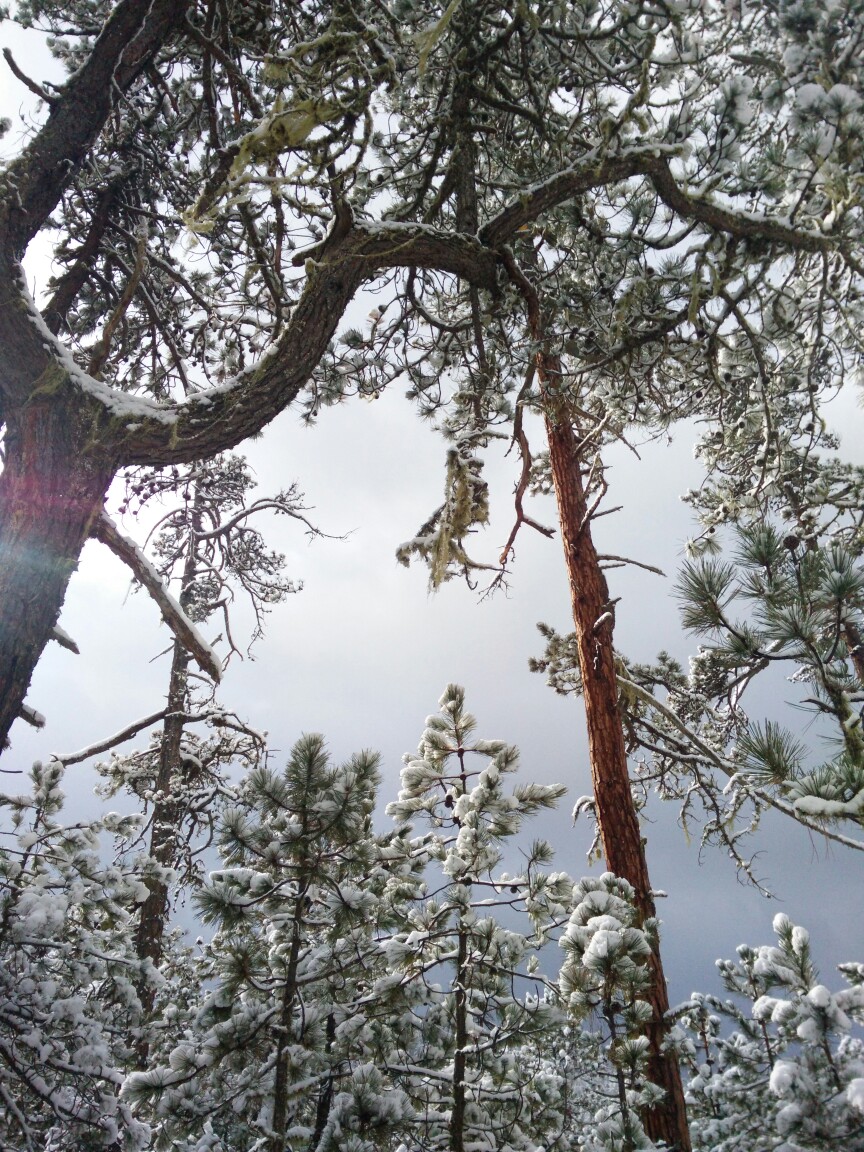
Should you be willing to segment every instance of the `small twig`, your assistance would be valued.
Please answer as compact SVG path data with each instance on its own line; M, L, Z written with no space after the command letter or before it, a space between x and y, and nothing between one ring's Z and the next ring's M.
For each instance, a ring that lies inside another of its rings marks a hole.
M627 558L609 554L598 554L598 560L614 562L618 565L631 565L636 566L665 578L666 574L660 569L650 564Z
M608 484L601 475L598 494L586 511L580 524L578 531L580 535L590 523L598 514L599 505L608 493ZM589 482L592 478L591 473L589 475ZM588 484L586 482L586 492L588 488ZM593 463L591 471L593 474Z
M51 95L41 86L36 82L29 78L18 66L13 57L11 50L7 47L2 50L3 56L14 76L28 88L31 92L51 106L57 102L57 97Z
M541 524L525 514L523 507L523 500L530 481L532 458L527 438L524 432L522 419L523 409L521 403L517 402L513 426L513 439L518 445L522 462L521 474L515 490L515 502L516 519L499 559L502 567L506 565L512 553L516 537L521 526L525 524L533 528L549 539L554 535L555 529ZM520 394L527 393L533 378L533 364Z
M140 284L146 261L146 237L143 233L138 239L134 268L128 279L117 305L107 322L100 339L92 349L88 370L89 375L97 378L108 357L114 332L127 311Z

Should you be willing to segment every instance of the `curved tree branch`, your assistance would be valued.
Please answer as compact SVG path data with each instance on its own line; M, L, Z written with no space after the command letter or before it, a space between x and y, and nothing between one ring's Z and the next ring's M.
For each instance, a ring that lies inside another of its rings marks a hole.
M635 682L621 675L615 675L620 686L654 709L677 728L705 759L730 779L739 774L730 764L704 742L669 708L656 699L652 693ZM790 817L807 828L836 842L858 851L864 851L864 842L834 831L798 812L793 805L760 789L753 789L753 794L763 802Z

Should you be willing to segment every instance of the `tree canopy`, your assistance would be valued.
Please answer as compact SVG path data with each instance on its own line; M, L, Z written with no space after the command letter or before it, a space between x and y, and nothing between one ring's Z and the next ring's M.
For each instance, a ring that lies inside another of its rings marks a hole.
M860 1L763 3L450 0L270 3L74 2L18 4L15 18L46 30L67 79L39 86L8 53L7 65L43 102L43 114L0 179L0 385L4 456L0 487L0 740L18 717L40 721L25 698L35 664L55 629L68 582L88 537L108 543L154 596L177 638L154 810L152 861L169 869L171 836L186 816L165 794L180 767L188 650L215 681L221 668L193 626L213 608L227 570L263 600L283 594L274 563L241 518L205 526L207 463L259 431L293 403L313 422L326 406L400 383L448 442L444 500L398 554L428 562L433 588L456 575L504 583L519 530L553 531L525 511L531 490L554 490L571 594L573 641L552 634L544 667L584 697L598 835L610 872L624 965L637 968L622 1005L595 993L609 1026L621 1116L606 1135L630 1148L649 1138L687 1152L690 1138L628 753L648 750L663 789L691 797L691 780L712 815L707 830L738 854L735 821L743 805L767 802L813 825L860 820L864 747L861 738L860 473L819 457L834 446L821 407L856 371L861 357L861 191L864 7ZM703 524L680 586L687 624L713 638L689 680L664 656L656 668L632 668L614 646L615 608L603 571L622 559L599 554L591 531L607 496L603 449L631 434L659 435L682 419L698 421L708 481L692 498ZM740 693L765 666L787 658L815 685L815 707L840 725L843 753L811 772L787 732L751 724L739 709ZM163 577L184 559L180 602L103 508L112 480L133 470L140 486L195 487L191 518L162 532ZM489 517L483 454L500 437L515 445L519 458L513 531L494 563L469 553L468 536ZM460 1151L468 1118L464 1058L467 1034L468 925L457 928L453 1120L446 1139ZM285 1146L289 1112L285 1034L276 1043L273 1111L262 1122L272 1152ZM54 273L44 299L31 299L21 264L37 235L51 246ZM376 294L370 331L339 330L348 304L365 288ZM592 952L577 910L595 898L582 887L569 936L576 959ZM718 527L738 530L738 568L716 561ZM161 959L161 930L145 929L142 909L138 953L136 963ZM713 773L729 765L736 786L724 811ZM168 876L156 870L147 889L164 913ZM296 1000L290 967L282 982L286 1028ZM754 602L751 622L730 615L731 600ZM154 1007L141 972L136 983L145 1017ZM567 987L587 989L577 962Z

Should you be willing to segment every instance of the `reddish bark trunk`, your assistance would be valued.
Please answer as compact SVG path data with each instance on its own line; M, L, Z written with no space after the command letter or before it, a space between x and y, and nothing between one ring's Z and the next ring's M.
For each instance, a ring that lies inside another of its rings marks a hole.
M573 428L566 407L550 398L546 416L546 429L571 595L571 604L579 656L596 812L602 846L609 871L632 884L642 919L655 916L644 846L631 791L623 729L619 709L613 645L614 616L605 579L591 535L589 510ZM680 1152L689 1152L691 1146L678 1059L660 1051L666 1031L665 1017L670 1004L659 951L650 960L652 1019L646 1031L650 1046L648 1078L665 1091L664 1101L642 1117L648 1137ZM545 396L556 396L561 368L556 358L538 354L538 373Z
M510 278L525 300L530 334L538 350L535 361L541 396L545 404L545 424L568 576L586 715L590 762L599 833L608 869L632 885L642 919L655 916L643 840L631 791L623 728L619 709L613 645L614 615L605 578L591 535L589 504L582 476L580 453L566 400L562 396L561 360L544 349L544 328L539 295L511 254L502 254ZM649 1044L649 1080L665 1091L662 1102L642 1116L646 1131L653 1142L663 1141L673 1152L692 1152L678 1060L662 1052L669 1001L660 955L656 950L650 960L651 986L648 998L653 1016L645 1031Z
M0 479L0 748L5 745L11 725L19 715L37 662L57 622L71 574L75 570L95 516L99 516L115 467L103 456L83 449L76 421L55 394L35 399L8 418L5 467Z
M586 519L588 509L570 420L547 417L547 430L553 476L571 592L571 604L579 654L596 812L605 859L609 870L630 883L634 889L642 919L656 915L641 832L631 792L615 674L612 639L614 622L606 583ZM647 1133L653 1141L665 1140L669 1147L688 1152L691 1147L678 1060L660 1051L666 1029L664 1019L670 1005L659 951L651 958L652 980L649 998L653 1013L647 1032L650 1045L649 1078L667 1093L664 1102L643 1117Z

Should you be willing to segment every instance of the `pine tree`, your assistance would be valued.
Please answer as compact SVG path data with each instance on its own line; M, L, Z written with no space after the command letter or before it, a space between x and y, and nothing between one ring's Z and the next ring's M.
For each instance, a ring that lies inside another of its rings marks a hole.
M0 855L0 1139L6 1149L72 1151L110 1148L118 1152L140 1152L149 1145L149 1127L135 1119L118 1092L143 1014L137 992L143 969L132 942L135 903L146 894L143 876L131 868L104 862L104 833L128 837L134 830L135 819L108 814L101 819L69 826L61 823L63 766L56 762L33 765L30 794L0 796L0 804L12 814L12 830L4 834Z
M612 1086L604 1093L614 1101L598 1111L596 1128L586 1146L610 1152L627 1152L654 1147L646 1135L639 1116L654 1105L660 1090L646 1078L651 1049L644 1030L652 1021L650 960L657 949L657 920L645 920L640 914L635 891L627 882L607 873L597 879L583 878L574 891L575 908L560 943L566 954L560 977L562 998L577 1021L593 1015L600 1025Z
M154 1099L163 1139L191 1149L210 1132L231 1150L262 1148L272 1152L293 1148L361 1147L364 1132L383 1132L402 1120L408 1104L392 1084L381 1089L374 1059L390 1031L391 986L398 987L382 970L378 936L393 922L394 904L416 890L415 863L398 836L375 837L370 823L379 778L376 755L362 752L340 767L331 764L321 736L309 735L297 741L284 773L261 767L249 772L238 790L237 801L222 812L217 842L224 863L193 898L204 922L217 928L201 959L197 1011L189 1017L184 1038L167 1053L168 1063L128 1077L123 1096L140 1107ZM359 1142L341 1141L340 1133L351 1132Z
M773 921L778 944L756 948L739 946L737 962L717 962L724 984L735 999L722 1001L712 996L696 996L681 1019L692 1035L691 1058L694 1074L687 1088L696 1148L709 1152L739 1152L756 1147L768 1149L794 1148L816 1152L827 1152L840 1146L852 1150L864 1147L864 1048L861 1037L852 1035L853 1026L864 1024L864 973L860 964L839 965L848 987L835 993L821 983L812 960L809 933L780 913ZM736 1031L723 1035L720 1024L731 1021Z
M778 662L793 664L795 680L812 686L811 704L823 718L832 721L840 749L834 759L815 769L807 769L803 748L791 733L774 724L744 726L732 756L748 779L790 798L795 810L806 816L860 822L864 813L864 756L859 699L864 689L856 663L864 601L864 574L854 556L838 542L825 548L805 547L796 535L782 536L771 524L764 524L740 531L731 566L710 558L686 566L679 583L685 625L694 631L716 637L718 642L703 651L705 660L712 663L730 687L725 690L734 703L756 671ZM750 607L747 619L741 620L734 614L738 603Z
M418 1002L415 1035L408 1035L402 1064L388 1068L411 1101L418 1118L409 1145L417 1150L516 1149L534 1150L554 1133L565 1142L558 1086L535 1065L518 1059L524 1046L560 1031L562 1017L537 970L536 953L564 917L572 886L565 874L544 871L552 852L544 841L535 841L516 875L500 869L508 839L517 833L525 817L556 803L564 788L519 782L508 794L504 779L517 768L518 752L501 741L475 738L476 719L465 710L464 689L450 684L440 699L440 712L429 717L416 756L406 756L399 799L387 808L398 821L422 818L430 829L418 842L429 859L441 861L442 882L409 912L408 925L387 944L390 964L424 994ZM505 927L499 917L516 913L531 920L531 932Z

